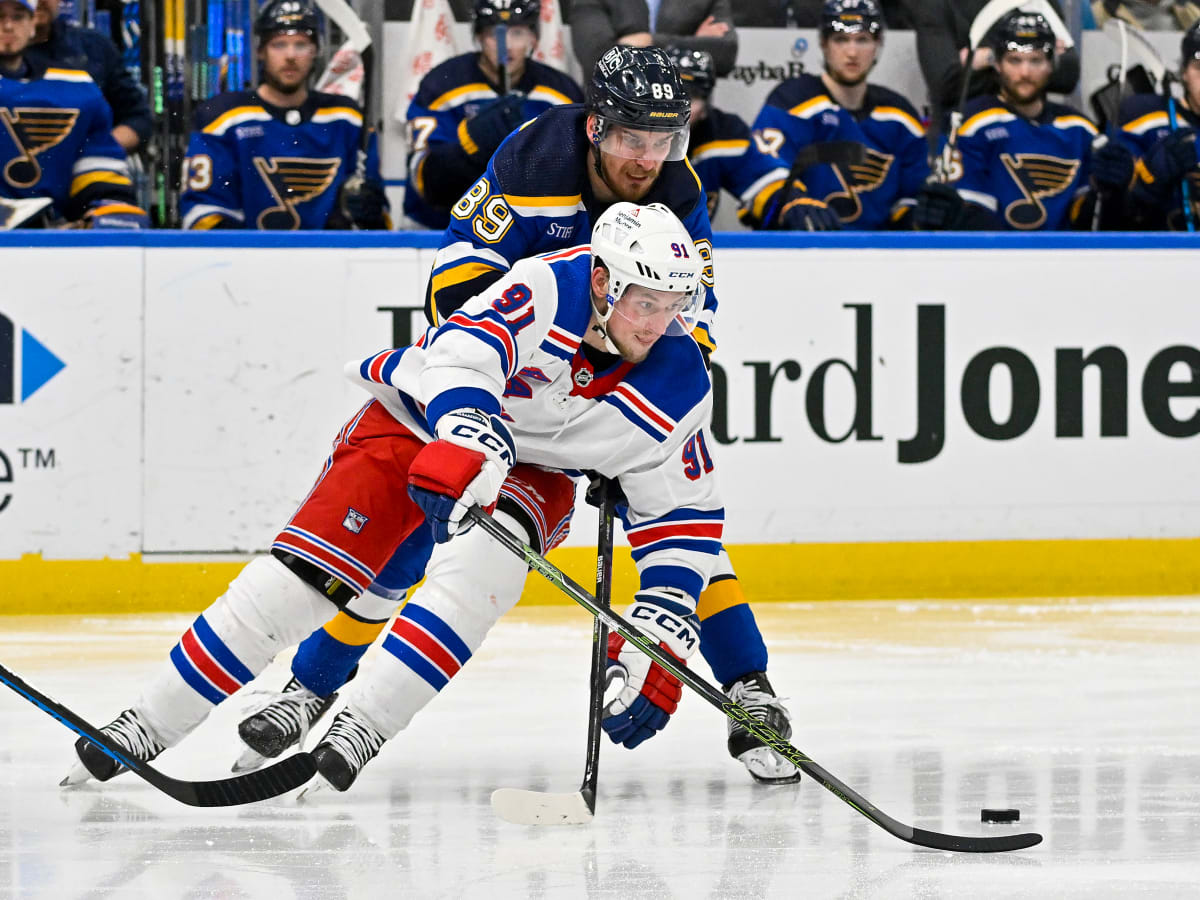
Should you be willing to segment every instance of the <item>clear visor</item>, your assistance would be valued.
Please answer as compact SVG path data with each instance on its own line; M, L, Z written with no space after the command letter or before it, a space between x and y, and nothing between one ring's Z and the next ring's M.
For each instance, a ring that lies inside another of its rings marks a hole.
M686 157L690 132L687 125L666 129L636 129L613 123L606 123L601 118L598 123L602 137L596 145L601 152L625 159L646 160L657 162L682 160Z
M700 289L687 293L654 290L634 283L626 288L621 297L615 301L610 293L608 299L613 315L619 316L640 332L663 336L686 336L691 334L700 308Z

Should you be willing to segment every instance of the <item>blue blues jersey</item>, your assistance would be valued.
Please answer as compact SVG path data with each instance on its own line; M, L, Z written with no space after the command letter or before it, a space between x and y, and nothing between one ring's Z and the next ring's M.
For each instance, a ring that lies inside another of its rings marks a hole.
M423 78L407 110L407 128L409 145L408 181L404 202L405 216L426 227L441 230L448 226L450 207L482 172L482 163L475 164L468 158L463 123L474 116L481 106L498 99L497 91L479 66L479 53L472 52L455 57L434 68ZM583 96L579 86L568 76L548 66L529 59L521 79L510 88L522 96L521 112L525 121L534 118L552 106L582 102Z
M127 219L125 225L146 225L145 212L137 206L125 152L111 135L112 123L109 107L89 73L79 70L48 67L36 62L27 62L20 77L0 71L0 196L10 199L52 198L54 213L69 220L102 215Z
M507 421L518 461L560 470L593 470L619 481L629 505L622 515L643 588L674 587L697 599L720 550L724 515L704 431L711 414L711 381L698 345L685 336L659 338L643 361L634 365L614 356L588 357L581 347L592 319L590 247L583 245L516 262L503 276L427 332L411 347L389 350L347 367L347 375L375 395L395 418L426 441L433 439L438 418L462 407L480 408Z
M799 151L810 144L837 141L854 141L866 147L863 161L854 165L824 164L809 167L802 175L803 187L810 196L824 201L836 212L844 228L864 231L901 226L916 204L916 195L929 176L928 149L924 129L913 107L901 94L877 85L868 85L862 109L848 111L832 99L819 76L803 75L783 81L769 94L754 123L754 131L789 167Z
M301 107L285 109L266 104L254 91L230 91L209 100L196 110L185 163L181 204L184 229L242 228L272 230L322 229L348 226L337 213L338 195L343 182L356 171L363 120L359 107L346 97L312 91ZM379 180L377 138L371 134L366 155L366 177Z
M1171 132L1170 121L1166 100L1158 94L1138 94L1128 98L1122 103L1118 117L1120 139L1136 157L1134 184L1131 193L1139 208L1137 212L1148 217L1144 224L1154 227L1165 227L1174 230L1186 230L1186 222L1182 214L1182 197L1178 182L1170 185L1157 185L1144 160L1154 146ZM1200 140L1193 144L1199 164L1188 173L1194 216L1200 221ZM1182 133L1200 131L1200 115L1188 110L1182 103L1176 103L1176 126Z
M970 101L964 109L964 120L959 132L950 182L964 199L989 210L1006 230L1060 230L1070 228L1079 218L1091 175L1091 145L1098 132L1092 122L1073 108L1047 101L1036 119L1022 117L995 96L983 96Z
M705 118L693 126L687 154L705 190L710 221L715 214L721 189L725 189L737 199L739 204L738 217L744 224L755 228L762 227L787 178L787 170L778 157L764 148L739 116L710 107Z
M586 112L580 104L552 108L508 137L491 159L484 174L456 204L434 263L427 299L427 313L435 323L504 274L520 259L568 247L590 237L592 224L606 206L593 198L586 170L592 163L584 127ZM640 204L660 202L672 210L688 230L700 255L709 263L703 275L706 292L705 306L694 333L697 340L712 350L711 322L716 306L711 269L712 235L704 192L699 178L687 160L665 162L658 178Z

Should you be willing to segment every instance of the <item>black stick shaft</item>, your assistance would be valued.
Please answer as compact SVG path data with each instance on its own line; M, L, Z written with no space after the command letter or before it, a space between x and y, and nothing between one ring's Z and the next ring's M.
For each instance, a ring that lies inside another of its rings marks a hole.
M201 807L234 806L271 798L303 785L316 773L316 765L309 753L298 753L261 770L232 778L214 781L185 781L166 776L148 764L111 745L100 730L59 702L35 689L12 671L0 664L0 682L94 745L115 761L124 766L157 789L184 804Z
M590 677L589 714L584 775L580 790L590 810L595 811L599 759L602 731L601 722L606 682L608 628L602 618L596 617L594 622ZM596 572L596 601L604 609L610 608L613 555L614 516L611 484L606 480L601 481Z
M865 817L897 838L916 845L937 849L966 852L993 852L1023 849L1041 843L1042 835L1034 833L989 837L959 836L916 829L889 816L815 762L706 681L698 676L618 615L600 606L596 599L564 573L497 523L477 505L467 512L486 532L613 630L638 647L652 659L729 718L743 726L767 745Z

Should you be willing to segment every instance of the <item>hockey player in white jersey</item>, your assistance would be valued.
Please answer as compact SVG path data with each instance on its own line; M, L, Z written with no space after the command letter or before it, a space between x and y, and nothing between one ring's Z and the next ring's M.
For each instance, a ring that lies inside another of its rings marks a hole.
M385 351L347 370L375 396L342 430L317 484L277 539L271 556L253 561L184 635L138 701L103 730L138 758L151 759L199 725L211 709L262 671L279 650L307 636L340 604L362 593L413 532L428 527L440 542L462 532L467 507L492 503L515 461L562 469L590 469L620 481L628 503L620 511L641 577L629 616L651 637L682 661L699 645L694 609L720 547L724 516L703 434L711 412L711 383L699 346L688 336L701 303L703 262L682 223L665 206L619 203L599 217L588 245L520 261L502 278L409 347ZM353 682L351 699L314 750L321 775L338 790L349 788L361 769L465 663L503 612L494 599L520 595L489 582L489 570L461 554L406 605L376 658ZM679 681L615 634L609 645L610 664L624 669L625 687L605 709L603 723L612 740L632 748L664 727L682 695ZM81 764L66 780L108 779L121 770L115 761L82 738L76 745Z

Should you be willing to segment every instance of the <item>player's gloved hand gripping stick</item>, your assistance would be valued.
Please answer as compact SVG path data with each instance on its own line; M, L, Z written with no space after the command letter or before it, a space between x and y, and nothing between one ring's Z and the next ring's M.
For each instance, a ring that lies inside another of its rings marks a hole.
M941 850L965 852L995 852L1025 849L1041 842L1043 837L1035 832L991 837L961 836L923 830L901 822L889 816L760 722L706 681L698 676L624 618L601 606L595 598L547 560L500 525L476 505L466 514L503 546L558 587L625 640L638 648L681 682L731 719L742 724L758 738L865 817L895 837L915 845Z

